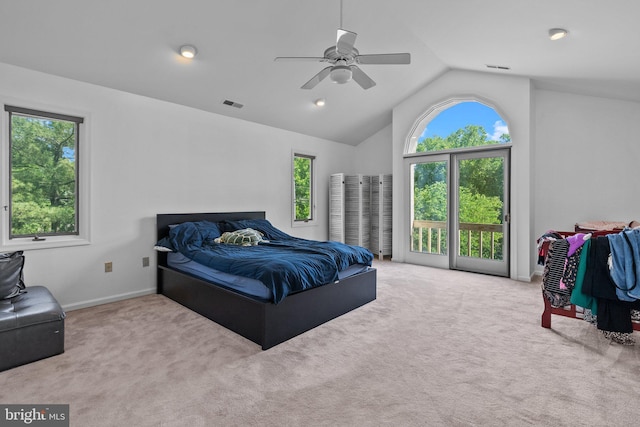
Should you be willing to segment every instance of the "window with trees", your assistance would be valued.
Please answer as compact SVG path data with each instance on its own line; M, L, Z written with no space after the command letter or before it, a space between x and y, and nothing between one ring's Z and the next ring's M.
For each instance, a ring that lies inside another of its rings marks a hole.
M8 175L8 199L4 209L8 214L8 238L12 239L29 237L36 241L44 240L47 236L76 236L80 235L79 194L79 156L80 130L84 118L6 105L5 110L8 114Z
M307 223L314 220L315 201L314 188L314 166L315 156L306 154L294 153L293 158L293 212L294 224Z
M447 222L450 218L449 205L452 183L448 182L450 162L430 160L431 156L448 155L452 162L456 160L455 153L476 151L484 149L510 146L511 140L506 123L494 109L476 101L455 101L437 106L424 117L413 132L407 154L416 160L412 167L413 220L411 249L416 251L447 255L447 234L449 230ZM491 230L494 225L502 224L505 212L504 199L504 161L501 157L479 158L459 161L459 176L454 185L458 186L459 210L456 215L462 227L475 228L470 233L460 232L459 247L471 249L463 255L502 260L502 232L491 233L492 244L482 246L483 228Z

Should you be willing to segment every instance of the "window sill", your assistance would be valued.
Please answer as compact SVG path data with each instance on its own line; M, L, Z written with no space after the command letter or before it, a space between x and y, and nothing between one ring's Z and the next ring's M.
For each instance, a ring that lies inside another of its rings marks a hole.
M37 241L33 241L32 238L19 238L8 241L3 241L0 247L0 251L5 251L5 252L21 250L30 250L47 249L78 246L87 245L91 244L89 240L85 238L74 236L57 236L53 237L44 237L45 240Z
M307 221L293 221L292 224L292 228L309 227L315 226L317 225L317 221L311 220Z

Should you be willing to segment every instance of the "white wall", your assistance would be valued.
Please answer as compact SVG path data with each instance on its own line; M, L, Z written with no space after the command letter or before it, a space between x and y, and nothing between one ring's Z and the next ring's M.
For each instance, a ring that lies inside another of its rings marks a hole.
M266 210L268 219L284 231L301 237L322 240L328 237L328 175L351 170L356 151L354 147L105 88L40 73L0 63L0 96L37 104L89 112L91 116L90 140L91 148L91 246L26 251L25 279L28 285L46 285L67 309L85 306L155 291L155 214L177 212ZM294 149L317 155L318 226L291 229L291 156ZM113 273L104 273L105 261L113 261ZM151 258L151 267L143 268L141 259L146 256Z
M512 277L527 281L534 267L536 236L550 228L571 230L576 220L640 220L640 201L635 190L640 149L634 129L640 121L640 103L532 89L528 79L460 71L448 72L394 109L393 124L353 147L156 100L15 67L0 63L0 97L91 113L91 146L92 244L88 246L27 251L25 277L28 285L46 284L67 309L153 292L155 288L155 255L151 248L155 240L155 214L172 212L264 210L275 225L292 234L311 239L327 239L328 176L333 173L394 173L394 230L403 230L404 197L402 159L404 144L413 124L428 107L451 97L472 95L489 101L507 121L514 144L512 152ZM293 148L318 155L318 227L290 229L290 161ZM401 245L403 233L394 232L394 260L402 261ZM152 261L150 268L142 268L141 258L148 255ZM103 272L105 261L113 261L114 272Z
M405 190L408 172L404 170L403 157L406 142L414 126L422 117L429 108L453 98L469 98L481 100L494 108L507 122L513 144L511 152L511 230L510 271L511 277L520 280L530 280L534 259L531 243L531 216L532 212L531 137L532 133L531 120L532 87L529 79L495 74L454 70L446 73L396 107L393 112L393 172L394 176L393 189L393 260L404 262L408 251L409 219L408 210L409 200Z
M640 219L640 192L638 188L639 177L640 143L637 129L640 122L640 103L564 93L538 89L536 93L536 113L535 170L534 225L536 237L550 229L572 231L576 222L597 220L628 221Z
M353 172L367 175L392 174L392 125L390 124L359 144L356 148L355 169Z

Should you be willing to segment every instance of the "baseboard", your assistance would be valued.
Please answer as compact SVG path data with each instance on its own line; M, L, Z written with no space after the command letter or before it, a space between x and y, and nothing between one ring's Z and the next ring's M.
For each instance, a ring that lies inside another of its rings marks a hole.
M62 305L63 310L70 311L104 304L118 301L157 293L156 292L156 287L143 290L131 292L90 300L80 302L66 305Z

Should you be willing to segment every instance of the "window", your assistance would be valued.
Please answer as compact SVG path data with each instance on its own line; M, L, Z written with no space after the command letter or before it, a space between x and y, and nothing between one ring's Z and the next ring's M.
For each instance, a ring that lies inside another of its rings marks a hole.
M478 272L503 276L509 276L509 225L506 219L509 211L509 164L511 140L507 124L497 110L476 100L450 99L433 106L417 121L405 146L405 168L410 174L404 190L411 196L408 203L411 240L405 249L406 260L432 266Z
M5 104L6 122L4 152L6 156L3 182L8 183L3 189L3 220L2 241L5 246L14 242L40 242L64 239L78 239L86 228L82 223L81 207L87 204L81 199L80 184L80 159L79 152L81 137L81 129L84 119L80 117L13 106Z
M504 119L493 108L474 100L464 100L454 99L431 108L414 127L408 149L405 149L405 154L471 149L483 146L504 146L511 143L508 127Z
M315 219L315 204L314 183L315 179L314 174L314 168L315 156L306 154L294 153L293 158L293 224L309 223Z

